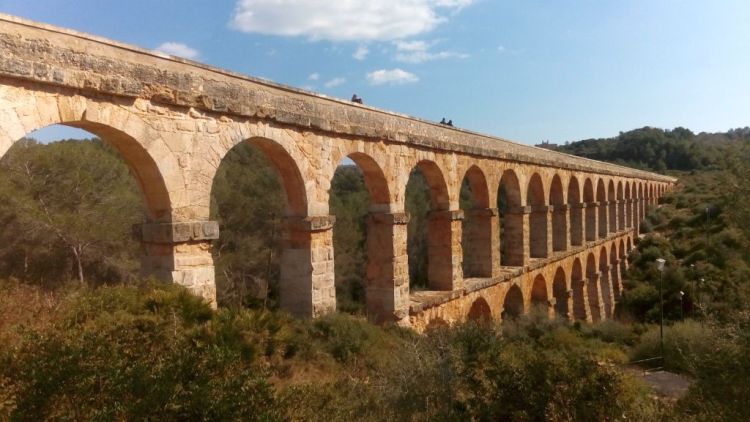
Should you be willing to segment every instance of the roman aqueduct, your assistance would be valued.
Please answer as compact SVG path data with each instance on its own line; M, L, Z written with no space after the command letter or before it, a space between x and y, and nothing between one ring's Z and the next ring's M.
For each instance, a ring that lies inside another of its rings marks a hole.
M535 304L547 307L550 314L576 320L595 321L611 316L622 289L622 273L646 212L676 182L673 178L549 151L311 93L68 30L0 14L0 157L19 139L33 131L54 124L72 125L95 134L115 147L130 166L140 186L148 213L140 230L143 246L142 273L183 285L214 303L216 294L211 242L219 236L218 224L208 220L212 181L223 156L238 143L249 142L265 153L282 178L287 200L287 233L281 268L281 306L296 315L313 317L335 310L333 227L336 220L329 215L329 188L337 165L347 156L362 169L371 200L368 228L367 313L373 320L409 325L419 330L434 324L481 318L497 320L522 314ZM405 189L411 170L419 168L429 184L431 199L429 222L429 291L410 292L407 253ZM464 211L459 208L459 193L465 177L471 186L475 208ZM502 190L506 206L498 210L498 193Z

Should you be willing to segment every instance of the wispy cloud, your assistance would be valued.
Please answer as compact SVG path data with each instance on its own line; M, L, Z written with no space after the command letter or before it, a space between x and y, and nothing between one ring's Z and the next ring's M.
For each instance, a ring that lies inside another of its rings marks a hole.
M315 73L311 73L308 77L309 80L314 81L318 81L320 78L320 74L317 72L313 72Z
M398 68L393 69L382 69L371 72L366 75L366 77L370 84L375 85L385 85L383 84L399 85L418 82L419 78L414 74Z
M186 44L174 42L164 42L154 50L167 54L182 57L188 59L196 59L199 55L199 51L186 45Z
M363 60L368 56L369 52L369 48L364 45L360 45L354 53L353 56L356 60Z
M430 43L420 40L409 41L399 40L394 42L396 48L396 52L394 59L398 61L410 63L422 63L428 61L453 58L465 58L469 55L452 51L430 51L435 42Z
M230 22L230 27L239 31L284 36L299 36L314 40L345 41L365 42L372 41L387 41L412 37L431 31L440 24L449 20L449 16L474 3L476 0L354 0L341 1L321 0L237 0L234 12Z
M327 88L333 88L341 85L345 83L346 83L346 79L342 77L336 77L326 82L324 85Z

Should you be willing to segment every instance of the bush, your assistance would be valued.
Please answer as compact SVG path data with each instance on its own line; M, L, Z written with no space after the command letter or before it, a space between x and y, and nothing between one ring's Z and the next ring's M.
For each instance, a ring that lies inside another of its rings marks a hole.
M692 375L696 374L698 363L711 354L718 337L714 330L709 326L693 320L674 323L673 325L664 327L664 367L669 370ZM640 343L632 350L632 360L640 360L657 357L661 355L660 337L659 326L652 326L641 338Z

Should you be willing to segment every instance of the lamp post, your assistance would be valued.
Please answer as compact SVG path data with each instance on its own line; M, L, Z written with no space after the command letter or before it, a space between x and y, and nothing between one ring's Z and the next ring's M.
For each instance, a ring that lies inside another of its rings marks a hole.
M680 305L681 303L680 312L680 320L683 320L684 318L684 304L683 302L685 293L682 291L679 292L680 298Z
M663 272L666 260L662 258L658 258L656 261L657 269L660 273L659 282L660 309L660 346L661 352L662 362L664 365L664 331L663 333L664 325L664 317L663 294Z

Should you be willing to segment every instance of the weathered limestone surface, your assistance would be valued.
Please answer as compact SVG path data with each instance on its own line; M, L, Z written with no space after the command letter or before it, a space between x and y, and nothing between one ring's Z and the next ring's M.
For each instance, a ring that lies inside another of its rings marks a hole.
M676 182L670 177L557 153L312 93L80 33L0 14L0 157L22 136L48 125L63 124L91 131L114 147L128 163L139 184L147 212L137 233L143 242L142 274L182 284L215 304L216 297L211 242L220 235L218 225L211 221L210 202L213 179L222 160L234 146L247 141L264 153L279 173L287 199L286 246L282 256L281 305L296 315L312 317L336 310L332 230L336 219L329 215L329 192L336 167L347 156L363 171L371 202L368 230L367 311L373 320L425 328L433 316L448 323L466 319L473 306L473 317L499 318L503 311L528 310L530 287L539 274L552 284L557 268L564 270L567 289L550 285L537 298L551 307L564 301L563 293L572 290L569 315L585 313L603 318L599 285L592 286L593 295L570 284L592 276L573 277L575 267L599 269L599 247L618 249L614 256L624 260L648 208ZM434 292L409 292L406 238L405 189L412 169L419 168L429 183L432 209L429 225L429 276ZM459 196L464 179L468 179L477 209L460 210ZM498 190L503 180L508 203L500 210ZM611 274L613 290L619 292L620 275ZM504 304L506 291L513 291L514 300ZM517 303L517 290L523 291L524 304Z

